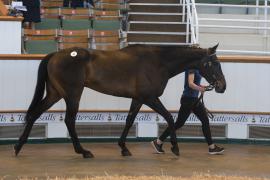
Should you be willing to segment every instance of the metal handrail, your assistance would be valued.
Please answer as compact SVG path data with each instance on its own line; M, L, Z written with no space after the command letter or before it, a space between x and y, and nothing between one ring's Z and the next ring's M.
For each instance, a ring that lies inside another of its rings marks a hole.
M186 28L187 34L186 39L186 43L189 43L189 30L190 32L191 37L190 42L192 44L198 44L199 42L199 27L197 11L196 9L195 2L194 0L184 0L183 6L187 11L187 30Z
M247 19L229 19L225 18L227 19L217 18L199 18L200 21L223 21L227 22L225 21L234 22L249 22L264 23L270 23L270 20L257 20L253 19L255 20Z
M191 0L192 2L192 7L194 15L193 14L195 24L195 28L196 38L196 44L199 44L199 23L197 11L195 3L195 0Z
M210 21L236 22L245 22L256 23L256 26L250 26L224 25L216 25L211 23L205 24L199 24L199 27L216 28L220 28L225 29L223 28L232 29L243 29L252 30L250 29L258 30L262 30L264 37L267 37L270 28L268 24L270 23L270 20L268 20L268 14L270 6L268 4L268 0L264 0L264 5L259 5L259 0L257 0L255 5L242 5L222 4L206 4L196 3L196 6L200 6L219 7L227 7L248 8L256 8L256 16L258 19L234 19L230 18L226 19L214 18L199 18L199 22L204 21ZM266 55L270 55L270 53L265 51L255 51L235 50L220 50L217 52L224 53L251 54ZM262 19L259 19L259 10L260 9L264 10L264 14L261 15Z
M218 53L222 53L225 54L223 53L234 54L239 54L254 55L262 55L269 56L270 54L270 52L264 51L256 51L240 50L217 50Z
M259 0L257 0L256 3L256 5L241 5L223 4L206 4L196 3L197 6L205 6L224 7L229 7L252 8L256 8L256 14L258 17L258 10L259 8L264 9L264 19L262 20L256 20L238 19L227 19L203 18L199 18L199 21L206 21L204 20L213 21L220 21L237 22L235 21L242 22L251 22L264 23L264 25L263 27L257 26L259 27L241 26L229 26L211 25L198 25L201 27L205 27L214 28L212 27L219 28L223 28L248 29L253 29L264 30L264 34L266 37L267 33L267 29L268 31L269 29L267 25L270 21L268 19L268 8L270 8L270 6L268 6L268 1L266 0L264 0L264 5L259 5Z
M191 17L190 12L190 8L189 3L188 5L189 0L184 0L184 5L183 3L184 8L187 12L186 13L186 23L187 21L186 28L186 43L190 42L189 41L189 31L193 31L189 29L190 27L190 23L191 25L190 20Z
M263 8L264 10L265 6L266 5L243 5L227 4L214 4L200 3L196 3L196 6L205 6L220 7L233 7L248 8ZM270 8L269 6L266 8Z
M238 29L247 29L262 30L270 30L270 27L259 27L243 26L235 26L219 25L199 25L199 27L215 28L220 28L225 29L223 28Z

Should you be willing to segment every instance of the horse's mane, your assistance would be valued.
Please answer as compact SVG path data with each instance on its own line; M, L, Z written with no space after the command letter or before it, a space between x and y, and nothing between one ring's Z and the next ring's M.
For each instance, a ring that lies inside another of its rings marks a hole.
M197 59L198 57L202 57L207 51L207 49L192 45L185 45L181 46L177 45L153 45L137 44L133 44L135 45L130 45L122 49L125 50L123 51L130 49L132 53L132 49L137 49L137 52L144 51L148 49L150 51L156 51L156 53L159 53L158 51L160 51L160 54L163 58L168 57L168 55L176 56L180 55L183 57L191 56L195 58L193 59Z
M176 48L191 49L204 49L202 48L198 45L180 45L182 46L178 45L155 45L139 44L133 44L125 47L126 48L139 46L137 47L163 47L172 48Z
M132 44L134 45L130 45L124 48L124 49L127 48L143 47L161 48L168 49L177 49L182 51L189 50L194 50L194 54L196 52L200 53L206 50L205 48L201 48L200 46L196 45L180 45L182 46L176 45L153 45L137 44Z

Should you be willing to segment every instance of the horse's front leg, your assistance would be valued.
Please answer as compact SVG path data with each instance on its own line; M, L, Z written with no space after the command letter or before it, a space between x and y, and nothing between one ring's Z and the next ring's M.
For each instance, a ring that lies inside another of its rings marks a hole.
M128 149L125 144L127 135L128 135L129 130L132 126L134 122L135 118L139 111L142 105L141 103L136 100L132 99L132 101L128 115L126 121L125 127L120 138L118 142L118 144L121 148L121 152L122 156L130 156L132 155Z
M81 145L78 138L75 128L75 122L77 111L78 113L79 102L72 102L72 100L68 100L70 101L66 101L67 108L66 112L65 121L67 127L72 140L75 152L82 155L85 158L90 158L94 157L92 153L89 151L84 149Z

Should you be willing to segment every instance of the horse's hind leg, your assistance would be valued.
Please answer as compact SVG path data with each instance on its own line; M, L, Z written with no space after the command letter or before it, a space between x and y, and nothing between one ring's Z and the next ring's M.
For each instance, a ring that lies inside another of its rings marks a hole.
M21 149L24 144L26 143L32 128L34 123L40 116L40 115L48 109L54 104L62 98L56 93L57 92L53 93L49 92L45 98L37 104L37 105L33 110L28 113L25 119L25 127L23 132L19 139L18 143L14 146L15 155L17 156Z
M92 153L91 152L84 149L83 148L80 143L75 129L75 123L77 112L78 112L80 96L82 95L79 95L79 97L69 96L69 98L65 98L67 108L66 112L65 121L67 127L72 140L75 152L79 154L82 154L84 158L90 158L94 157Z
M171 139L172 148L171 149L174 154L178 156L179 156L179 150L176 138L176 135L174 125L174 121L172 116L166 109L158 98L153 98L155 99L149 99L145 101L146 106L147 105L162 116L167 121L169 129L170 129L171 135L170 133Z
M142 103L141 103L136 100L132 99L132 101L128 115L126 121L125 127L120 138L118 142L118 145L121 147L122 151L121 150L122 156L131 156L131 154L129 150L128 149L125 144L126 138L128 134L129 130L132 126L134 122L135 118L139 111L142 105Z

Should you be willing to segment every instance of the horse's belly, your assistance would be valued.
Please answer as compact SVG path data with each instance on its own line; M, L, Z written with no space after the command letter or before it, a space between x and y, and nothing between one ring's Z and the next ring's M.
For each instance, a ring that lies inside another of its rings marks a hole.
M87 87L94 90L99 92L102 93L110 95L122 97L133 98L135 97L135 88L133 88L131 84L122 82L120 83L118 83L114 81L110 81L110 82L103 83L91 82L87 83L86 86Z

